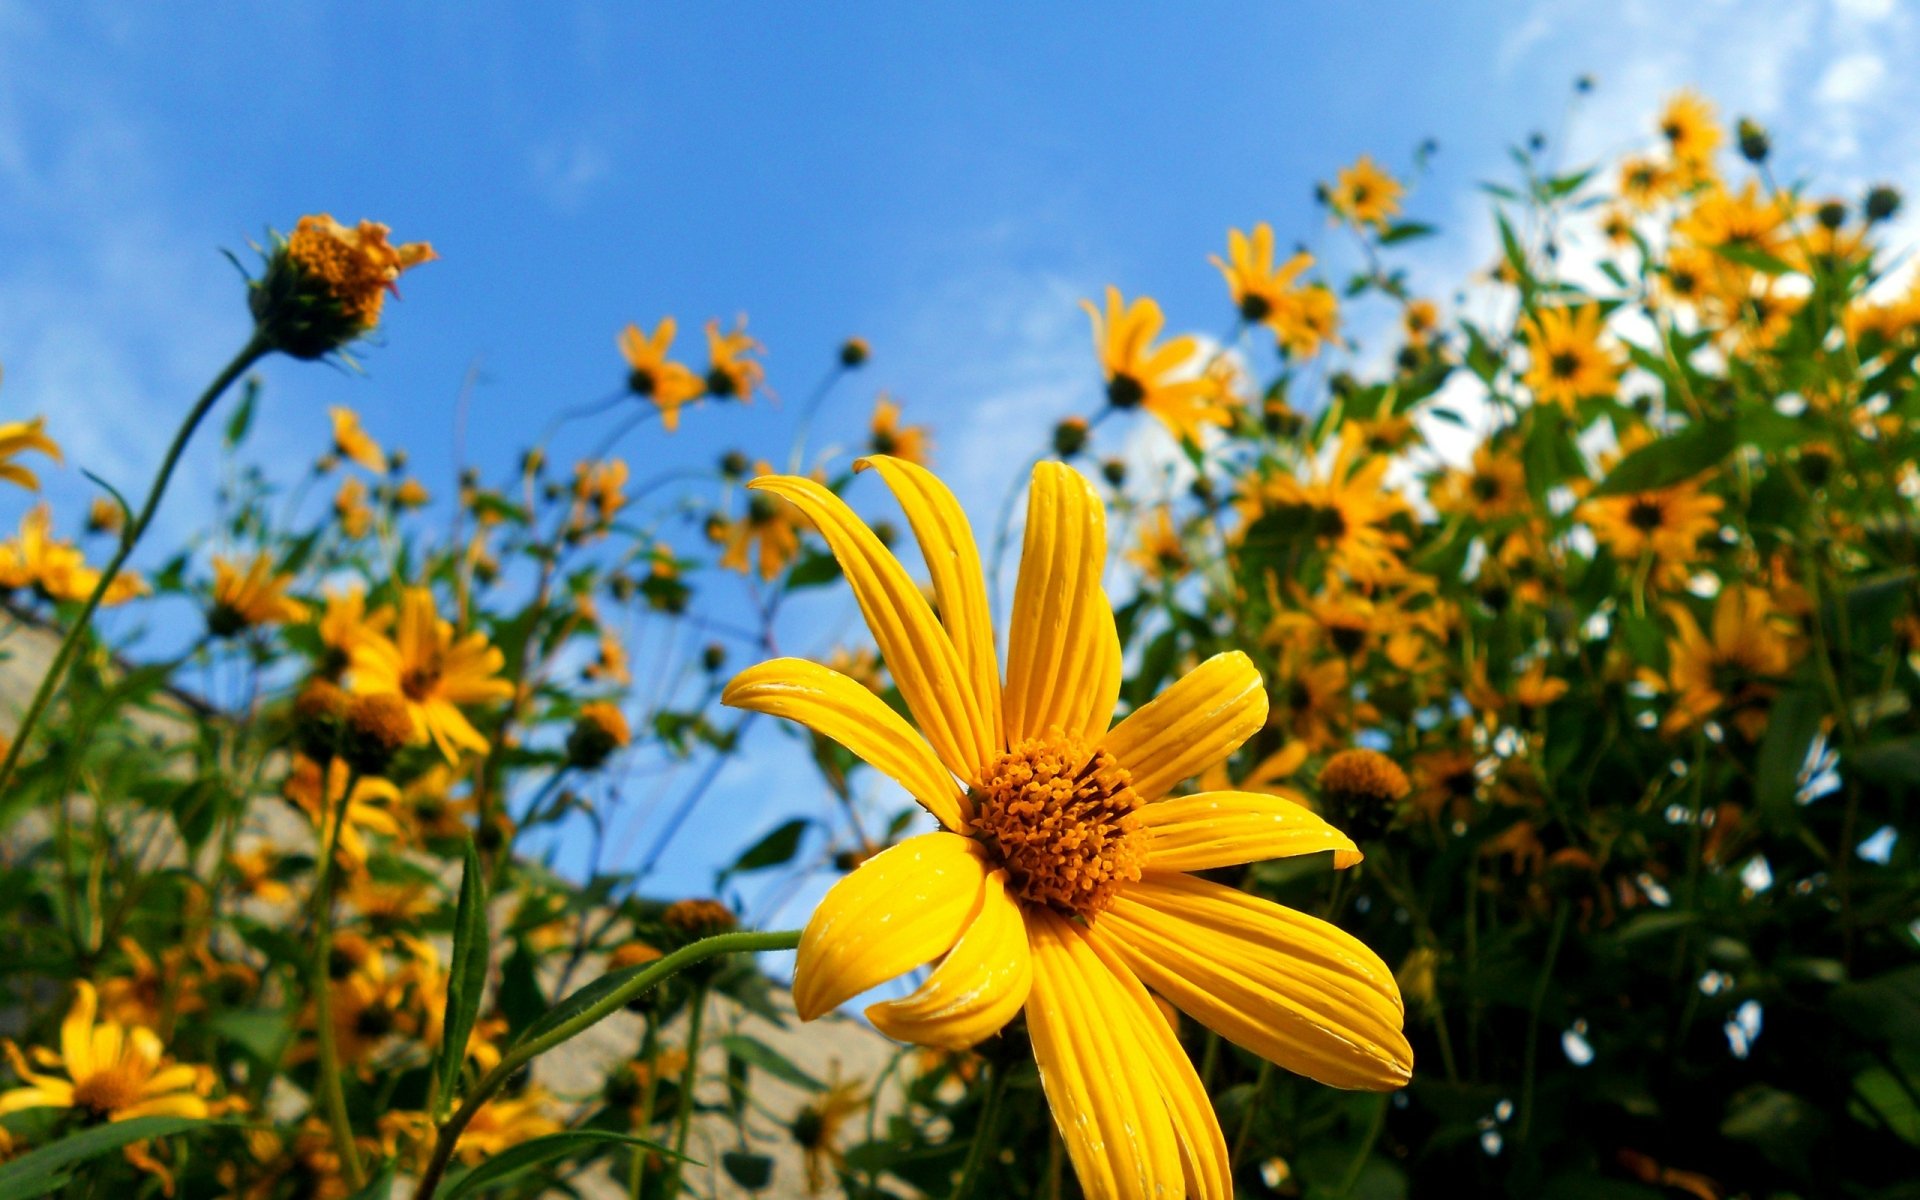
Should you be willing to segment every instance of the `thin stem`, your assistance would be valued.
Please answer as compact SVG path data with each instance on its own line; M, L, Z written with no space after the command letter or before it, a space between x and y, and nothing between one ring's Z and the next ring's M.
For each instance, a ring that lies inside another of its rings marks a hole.
M664 1200L672 1200L678 1193L682 1181L684 1158L690 1134L694 1103L694 1093L699 1077L698 1060L709 987L702 983L695 988L690 1008L685 1050L686 1061L683 1068L675 1120L674 1162L668 1165L668 1175L663 1192Z
M703 939L661 958L623 984L545 1034L516 1044L475 1086L460 1108L439 1128L431 1158L421 1176L415 1200L432 1200L449 1164L461 1134L479 1110L532 1059L621 1010L634 999L688 967L723 954L788 950L798 948L800 931L775 932L732 932Z
M179 428L162 461L140 512L135 516L61 644L18 727L0 765L0 793L7 787L31 733L62 682L91 620L130 554L152 521L175 468L195 430L228 387L271 349L267 339L257 330L248 342L209 384Z
M315 886L314 905L315 946L312 973L320 1093L335 1145L350 1187L356 1191L364 1185L365 1178L345 1101L331 1002L330 978L334 864L353 792L358 782L357 772L350 771L326 841ZM331 764L321 767L323 808L325 812L325 784Z
M659 1046L658 1022L650 1011L646 1017L641 1059L647 1076L643 1085L638 1124L642 1133L650 1132L657 1091ZM628 1186L629 1200L641 1200L641 1194L647 1150L641 1147L634 1147L630 1158Z
M953 1200L968 1200L980 1182L980 1177L994 1134L1000 1103L1006 1083L1007 1071L991 1063L987 1067L988 1079L980 1113L962 1175L953 1193Z
M1517 1129L1518 1141L1525 1146L1530 1130L1536 1081L1540 1016L1552 979L1558 955L1564 939L1570 907L1563 899L1556 903L1555 915L1547 951L1530 1003L1524 1050L1524 1062L1520 1112Z
M1388 1096L1376 1094L1372 1117L1362 1141L1338 1187L1338 1194L1342 1196L1351 1195L1372 1156L1372 1151L1383 1131L1388 1107Z
M1249 1142L1255 1117L1259 1111L1271 1086L1274 1070L1273 1063L1263 1060L1258 1071L1253 1091L1230 1152L1229 1163L1230 1171L1238 1164Z

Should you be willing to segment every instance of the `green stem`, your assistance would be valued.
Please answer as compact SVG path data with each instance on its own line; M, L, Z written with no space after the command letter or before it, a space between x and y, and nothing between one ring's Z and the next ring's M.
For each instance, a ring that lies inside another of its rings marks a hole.
M1338 1195L1349 1196L1358 1184L1375 1146L1384 1128L1389 1102L1386 1095L1376 1095L1373 1113L1361 1144L1350 1164L1338 1187Z
M675 1120L674 1161L669 1165L663 1195L664 1200L671 1200L678 1194L682 1180L684 1158L690 1134L694 1103L694 1093L699 1077L699 1057L704 1016L708 998L708 986L703 982L695 987L690 1009L685 1050L686 1060L682 1073Z
M1271 1062L1263 1060L1258 1071L1253 1091L1230 1152L1229 1163L1230 1172L1239 1162L1249 1141L1255 1117L1263 1103L1272 1081L1274 1068Z
M142 507L126 529L116 549L61 644L18 727L0 765L0 794L6 790L28 739L58 689L96 610L153 518L180 457L199 424L229 386L271 349L266 338L257 330L244 347L210 383L179 428L161 464Z
M1558 954L1564 940L1570 908L1565 900L1556 902L1555 915L1545 958L1531 998L1523 1052L1524 1058L1523 1077L1517 1140L1525 1146L1530 1130L1537 1071L1539 1026L1542 1007L1551 984Z
M998 1066L990 1063L987 1068L988 1074L987 1084L969 1152L961 1177L953 1193L953 1200L968 1200L980 1182L981 1174L992 1141L999 1108L1006 1081L1006 1071Z
M641 1134L650 1132L655 1099L657 1094L658 1026L655 1017L650 1013L646 1016L641 1058L648 1076L642 1088L639 1125ZM628 1188L630 1200L640 1200L645 1160L648 1151L640 1147L634 1147L630 1158Z
M449 1164L461 1134L479 1110L533 1058L583 1032L685 968L723 954L787 950L798 948L800 931L771 932L735 932L708 937L661 958L622 985L545 1034L514 1045L476 1085L461 1107L438 1130L435 1146L415 1194L417 1200L432 1200Z
M330 980L334 866L353 791L358 782L357 772L350 771L326 841L315 887L314 912L315 947L312 974L318 1059L319 1086L332 1136L350 1188L357 1192L365 1184L365 1177L346 1106L332 1011ZM321 767L322 811L326 812L326 782L330 774L330 763Z

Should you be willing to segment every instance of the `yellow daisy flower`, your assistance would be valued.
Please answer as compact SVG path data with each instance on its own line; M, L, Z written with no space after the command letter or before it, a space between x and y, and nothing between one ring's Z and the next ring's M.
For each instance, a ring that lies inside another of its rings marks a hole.
M369 630L350 651L352 689L358 693L398 693L406 703L419 741L431 740L452 763L462 748L485 754L489 745L462 711L462 706L496 702L512 696L513 685L499 676L505 657L479 630L457 635L451 622L440 619L431 590L421 587L404 588L395 631L392 638Z
M384 301L403 272L438 257L428 243L390 244L388 226L363 219L354 229L341 225L328 214L302 216L286 244L286 254L308 277L320 281L338 303L344 317L364 332L378 325Z
M938 615L904 567L836 496L811 480L765 477L752 486L792 502L819 528L847 577L914 722L853 681L802 659L778 659L743 671L724 691L725 704L793 719L840 744L904 786L944 827L872 856L831 888L802 934L792 995L802 1018L813 1019L877 984L945 956L916 993L866 1009L883 1032L919 1044L957 1049L980 1042L1024 1010L1044 1088L1071 1160L1089 1196L1231 1195L1226 1146L1202 1084L1148 988L1232 1042L1333 1086L1387 1089L1405 1085L1412 1069L1399 994L1381 959L1338 927L1187 873L1311 851L1332 851L1336 867L1359 861L1354 843L1304 807L1273 796L1231 791L1172 798L1174 786L1223 760L1265 723L1267 694L1253 663L1238 651L1217 655L1110 729L1123 669L1111 605L1100 583L1106 559L1105 515L1095 490L1072 468L1049 462L1035 467L1003 681L976 542L952 493L926 470L880 456L859 464L877 470L902 504L929 567Z
M176 1063L168 1058L160 1038L150 1028L96 1020L98 999L93 985L83 980L76 983L74 1001L61 1027L59 1051L36 1049L33 1058L43 1070L36 1070L12 1042L5 1043L5 1051L24 1086L0 1093L0 1116L37 1107L80 1110L96 1120L121 1121L150 1116L208 1117L210 1109L205 1098L214 1081L205 1067Z
M755 494L748 497L746 514L738 520L730 521L716 517L709 525L709 538L723 547L719 567L746 574L755 569L762 580L773 580L799 554L801 529L795 511L770 495ZM771 472L771 466L763 461L756 464L756 472L764 474Z
M329 409L333 432L333 446L336 454L359 464L374 472L385 473L388 469L388 459L381 447L363 428L356 413L352 409L342 406L334 406Z
M308 615L308 606L286 594L293 577L275 573L272 557L262 551L242 565L238 560L223 556L214 559L213 607L209 617L209 626L219 636L230 636L244 629L304 621Z
M1713 533L1719 526L1717 515L1723 506L1721 498L1700 491L1697 484L1685 483L1653 491L1600 497L1583 503L1575 514L1591 528L1597 540L1609 547L1617 559L1630 563L1649 553L1666 562L1685 562L1694 559L1698 539Z
M1400 200L1405 187L1377 165L1370 155L1362 154L1354 164L1338 172L1335 186L1328 192L1327 201L1335 215L1358 225L1369 225L1383 229L1401 209Z
M877 397L870 425L868 444L871 453L897 457L923 466L927 464L932 439L927 427L902 424L900 404L884 393Z
M1712 158L1725 136L1716 121L1713 106L1693 90L1685 89L1672 96L1659 118L1658 127L1677 165L1685 169L1688 175L1697 179L1710 172Z
M1089 300L1080 301L1092 321L1093 338L1101 361L1110 406L1120 410L1143 408L1161 420L1176 438L1196 441L1203 426L1230 424L1232 413L1218 402L1218 388L1193 368L1198 346L1195 338L1180 335L1156 347L1154 343L1165 323L1162 312L1156 301L1143 296L1126 305L1117 287L1106 288L1104 316Z
M704 383L706 393L718 399L737 399L744 402L763 387L764 369L757 356L764 350L760 342L745 333L745 318L741 317L732 331L722 331L719 321L709 321L706 327L709 350L709 364Z
M63 456L59 445L44 433L45 417L36 417L28 421L0 423L0 479L31 491L39 491L39 481L33 471L12 461L21 455L30 452L38 452L51 458L56 462L63 462Z
M669 358L668 354L677 331L677 323L671 316L662 319L651 334L644 333L637 325L629 324L619 337L619 346L629 365L628 387L631 392L650 401L659 409L663 426L669 433L678 429L680 408L699 397L704 389L701 381L690 368Z
M1530 362L1523 381L1540 404L1552 403L1571 413L1576 402L1584 398L1612 395L1623 367L1615 354L1601 342L1605 323L1597 305L1543 308L1528 317L1525 331Z

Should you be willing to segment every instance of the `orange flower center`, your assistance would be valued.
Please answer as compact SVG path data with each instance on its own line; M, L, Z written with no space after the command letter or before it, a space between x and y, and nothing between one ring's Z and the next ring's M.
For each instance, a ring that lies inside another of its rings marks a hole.
M136 1104L141 1098L141 1080L124 1067L116 1066L89 1075L77 1081L73 1093L73 1105L99 1117L106 1117Z
M975 812L969 831L996 850L1015 894L1023 900L1090 917L1108 908L1121 885L1139 880L1146 849L1135 810L1142 804L1128 773L1107 751L1089 748L1056 733L1018 743L989 769L981 785L972 792Z

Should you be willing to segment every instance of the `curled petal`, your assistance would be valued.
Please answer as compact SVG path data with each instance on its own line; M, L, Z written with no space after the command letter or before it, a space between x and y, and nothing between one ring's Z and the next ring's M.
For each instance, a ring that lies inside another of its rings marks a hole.
M964 795L921 734L870 690L839 672L806 660L783 658L761 663L736 675L723 692L722 704L793 720L835 742L903 786L947 828L958 831L964 823Z
M920 988L904 999L876 1004L866 1009L867 1018L883 1033L903 1042L964 1050L1001 1029L1027 1003L1032 981L1032 962L1025 922L1019 907L1007 892L1005 871L995 871L986 878L979 911L954 948Z
M1119 647L1112 610L1100 585L1106 557L1105 513L1102 503L1086 478L1061 463L1040 463L1033 472L1029 493L1026 531L1010 629L1005 699L1007 734L1010 741L1043 736L1055 728L1076 739L1091 740L1106 731L1119 692Z
M866 861L830 889L803 930L796 964L793 999L801 1019L812 1020L865 990L936 958L954 947L978 910L987 869L979 843L952 833L939 832L908 839Z

